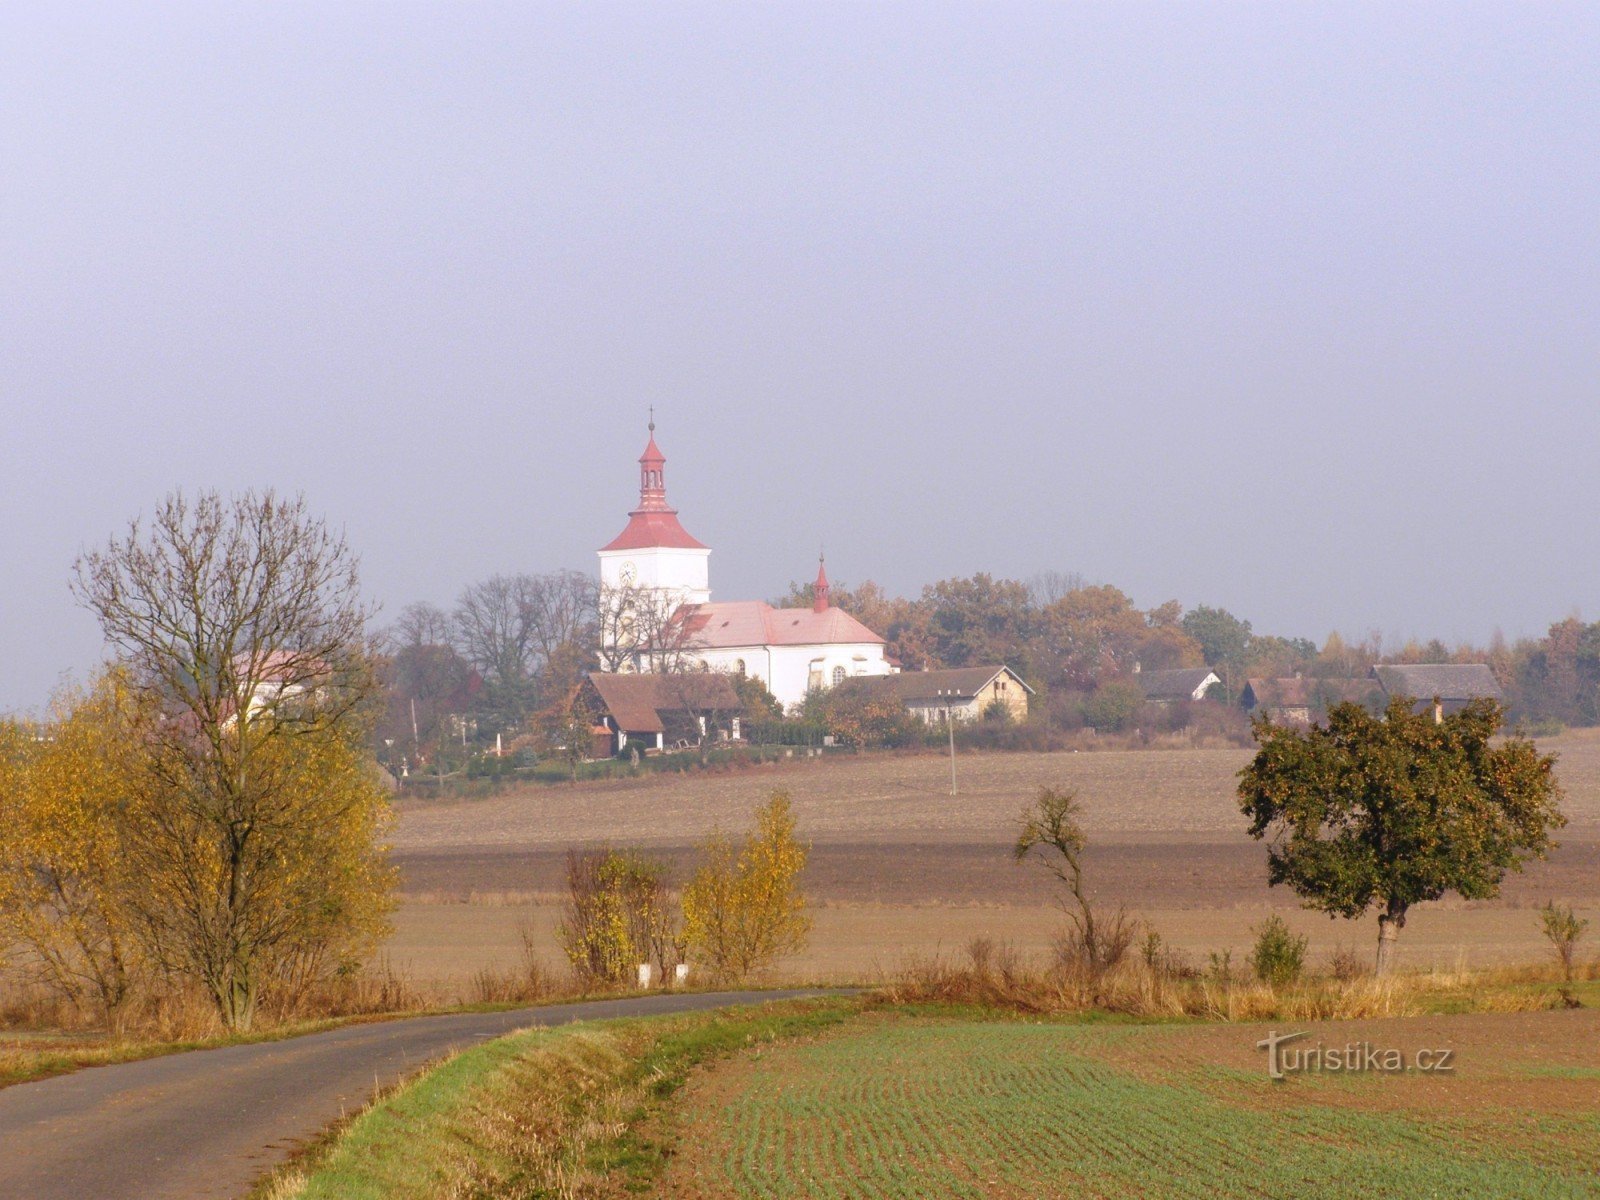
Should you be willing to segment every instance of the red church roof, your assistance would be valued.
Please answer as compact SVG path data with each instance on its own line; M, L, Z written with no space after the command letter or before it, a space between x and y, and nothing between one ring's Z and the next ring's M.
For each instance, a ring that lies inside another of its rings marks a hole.
M691 536L682 526L674 512L636 510L630 514L629 522L618 536L602 547L602 551L633 550L657 547L700 549L707 548Z
M640 499L638 508L631 512L628 524L618 536L601 548L601 552L658 548L708 549L683 528L674 509L667 504L664 477L665 458L654 440L654 423L652 418L647 447L639 459L641 472Z
M762 601L734 601L685 606L679 610L680 618L686 621L686 646L695 649L728 648L773 645L884 644L884 639L841 609L830 607L823 610L792 608L775 608Z

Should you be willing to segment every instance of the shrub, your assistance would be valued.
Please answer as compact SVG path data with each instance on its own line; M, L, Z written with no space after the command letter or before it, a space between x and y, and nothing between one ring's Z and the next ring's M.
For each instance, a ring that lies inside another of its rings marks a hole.
M787 792L778 790L756 814L756 826L739 851L720 830L703 845L704 861L683 892L684 942L689 951L719 979L739 980L772 964L778 957L804 947L811 923L797 882L809 850L795 835L796 824Z
M615 986L630 979L639 963L653 963L664 980L677 960L676 922L669 901L667 872L663 865L642 855L605 851L569 851L567 862L568 896L556 934L576 974L583 983Z
M1260 981L1276 986L1283 986L1294 983L1302 974L1308 938L1292 934L1282 916L1273 913L1255 930L1256 938L1250 961L1254 973Z
M1352 947L1338 946L1329 957L1328 972L1334 980L1340 983L1349 983L1365 977L1371 973L1370 963Z
M1100 686L1083 703L1083 718L1086 723L1101 731L1120 732L1133 726L1145 706L1143 692L1137 684L1120 680L1113 680Z
M1590 922L1577 917L1571 906L1559 906L1552 900L1540 908L1541 931L1550 942L1562 967L1564 980L1570 983L1574 977L1574 961L1577 943Z

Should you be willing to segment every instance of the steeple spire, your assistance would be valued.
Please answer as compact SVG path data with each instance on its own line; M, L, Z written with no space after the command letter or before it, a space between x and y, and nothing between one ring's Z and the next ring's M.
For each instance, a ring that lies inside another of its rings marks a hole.
M825 561L823 555L819 554L819 569L814 585L814 591L813 612L822 613L828 610L830 586L825 570Z
M648 426L649 436L647 445L639 460L641 467L640 502L638 511L649 512L673 512L667 502L664 481L664 470L665 458L656 443L653 435L655 427L652 405Z

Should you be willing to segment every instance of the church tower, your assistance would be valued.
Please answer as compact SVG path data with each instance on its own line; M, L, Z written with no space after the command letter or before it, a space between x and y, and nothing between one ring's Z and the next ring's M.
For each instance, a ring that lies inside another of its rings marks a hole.
M647 445L640 459L640 492L638 506L629 513L629 521L621 533L598 551L602 589L654 589L666 607L674 608L679 604L709 603L709 548L690 536L667 501L664 474L665 459L654 438L655 422L651 418Z

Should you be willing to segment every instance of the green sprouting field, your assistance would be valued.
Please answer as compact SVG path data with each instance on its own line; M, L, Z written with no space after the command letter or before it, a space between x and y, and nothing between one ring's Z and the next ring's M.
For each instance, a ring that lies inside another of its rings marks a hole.
M1516 1062L1520 1033L1504 1021L1469 1026L1465 1060L1453 1076L1321 1075L1271 1082L1252 1040L1262 1032L1247 1027L1053 1024L867 1015L816 1041L782 1045L733 1062L698 1081L684 1097L681 1148L658 1193L663 1196L742 1197L1237 1197L1600 1197L1600 1089L1589 1067ZM1387 1027L1396 1039L1437 1035L1398 1023Z

